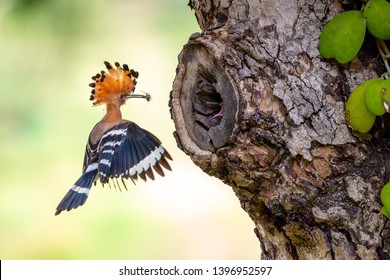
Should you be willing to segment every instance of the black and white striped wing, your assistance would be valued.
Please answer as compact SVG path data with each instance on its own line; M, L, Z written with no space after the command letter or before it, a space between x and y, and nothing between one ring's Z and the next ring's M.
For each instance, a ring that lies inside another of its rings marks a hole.
M172 160L171 157L161 144L160 140L150 132L141 128L133 122L125 121L104 133L99 144L98 151L99 155L98 164L98 173L101 183L107 183L110 178L130 178L135 180L139 177L146 181L147 177L154 180L153 168L159 175L164 176L163 167L171 171L171 169L167 159Z
M97 156L98 150L98 144L100 143L93 144L91 141L90 136L89 138L86 146L83 164L82 172L84 173L89 165L92 163L93 163L97 162L98 154Z

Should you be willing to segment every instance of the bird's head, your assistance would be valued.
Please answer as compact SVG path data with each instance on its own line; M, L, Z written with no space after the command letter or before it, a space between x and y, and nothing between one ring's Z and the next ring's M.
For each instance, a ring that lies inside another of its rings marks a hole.
M91 78L95 82L88 84L93 88L91 92L90 100L93 101L93 105L112 104L119 107L125 103L128 98L145 98L148 102L150 99L150 94L134 94L135 86L137 82L136 80L139 74L132 69L129 69L128 65L124 64L121 66L117 61L115 64L115 69L110 63L106 61L104 63L108 71L102 71Z

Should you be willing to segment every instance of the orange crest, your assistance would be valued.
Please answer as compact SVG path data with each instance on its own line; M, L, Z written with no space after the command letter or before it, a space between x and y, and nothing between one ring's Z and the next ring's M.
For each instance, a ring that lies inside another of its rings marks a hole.
M109 62L105 61L104 63L109 73L102 71L91 78L95 82L88 84L93 88L91 92L90 100L93 101L93 105L99 105L104 103L106 104L110 103L117 102L121 105L125 102L126 98L130 96L134 92L136 83L137 83L136 78L138 78L139 73L133 70L134 69L129 69L128 65L124 64L121 66L117 61L115 64L116 68L113 68Z

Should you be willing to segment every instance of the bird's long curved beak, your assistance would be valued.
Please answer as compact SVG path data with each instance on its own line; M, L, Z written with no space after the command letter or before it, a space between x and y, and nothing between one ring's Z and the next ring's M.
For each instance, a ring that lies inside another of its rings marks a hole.
M144 94L134 94L134 93L127 96L126 95L126 99L135 98L144 98L148 101L150 101L151 97L152 96L148 93L144 92Z

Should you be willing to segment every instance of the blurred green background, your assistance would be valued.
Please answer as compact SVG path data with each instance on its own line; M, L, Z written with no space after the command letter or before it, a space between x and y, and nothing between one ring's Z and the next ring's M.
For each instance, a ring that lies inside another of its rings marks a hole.
M259 259L259 245L253 232L254 225L240 205L232 190L218 180L205 174L177 147L172 135L174 128L167 105L177 63L177 56L191 34L199 31L194 14L187 5L188 0L94 0L1 0L0 5L0 244L0 259ZM130 100L122 110L124 118L131 119L158 136L174 158L173 171L153 182L138 182L136 186L128 183L129 190L122 193L99 184L93 188L86 204L78 209L54 217L55 207L80 175L87 136L94 125L104 114L104 107L93 107L89 99L91 76L104 69L103 60L125 63L140 72L137 89L151 93L153 101L148 103L143 100Z

